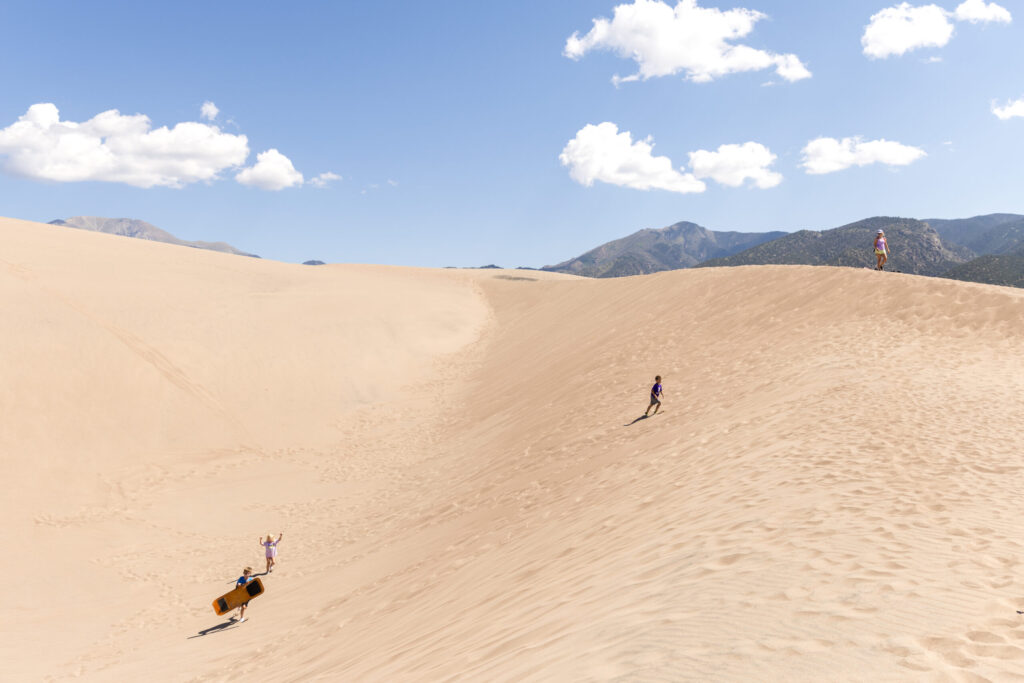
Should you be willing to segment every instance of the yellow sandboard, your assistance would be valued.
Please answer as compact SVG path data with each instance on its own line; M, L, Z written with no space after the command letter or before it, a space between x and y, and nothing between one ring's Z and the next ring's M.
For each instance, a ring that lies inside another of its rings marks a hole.
M213 608L218 615L222 615L230 611L239 607L253 598L263 594L264 588L260 578L255 578L246 584L238 587L213 601Z

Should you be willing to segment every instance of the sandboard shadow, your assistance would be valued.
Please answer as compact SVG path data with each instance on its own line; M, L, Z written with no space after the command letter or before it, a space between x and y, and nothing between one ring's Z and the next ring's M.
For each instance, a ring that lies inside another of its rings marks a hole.
M187 639L199 638L214 633L218 633L238 627L240 624L234 619L230 619L227 621L200 631L195 635L187 637Z

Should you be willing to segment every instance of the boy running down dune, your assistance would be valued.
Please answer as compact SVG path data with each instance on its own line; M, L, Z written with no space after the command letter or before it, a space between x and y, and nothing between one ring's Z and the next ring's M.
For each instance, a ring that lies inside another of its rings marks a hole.
M643 416L647 417L652 406L656 406L654 412L656 415L660 407L663 394L660 374L655 379L655 384L651 387L650 402Z

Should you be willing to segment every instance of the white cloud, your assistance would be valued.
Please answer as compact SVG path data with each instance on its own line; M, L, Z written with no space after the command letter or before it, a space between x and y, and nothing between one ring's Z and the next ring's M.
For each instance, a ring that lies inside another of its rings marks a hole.
M257 154L257 162L251 167L245 168L235 176L236 180L243 185L253 186L262 189L275 191L303 184L303 175L295 169L290 159L274 148Z
M1007 120L1016 117L1024 117L1024 97L1014 101L1009 102L1000 108L994 101L992 104L992 111L1000 120Z
M894 55L901 55L911 50L923 47L941 47L947 44L952 37L954 29L946 11L937 5L928 5L916 7L904 2L897 6L884 9L872 16L861 40L864 54L873 58L884 58Z
M324 172L313 178L311 178L307 183L315 187L322 188L327 186L330 182L342 180L342 177L332 172Z
M674 168L669 157L652 155L652 143L650 138L633 142L630 131L619 133L616 125L609 121L597 125L589 124L577 132L576 136L565 147L559 157L561 163L569 168L570 176L577 182L589 188L596 181L643 190L659 189L680 193L704 192L706 185L689 173L684 174Z
M883 139L863 142L859 137L839 139L822 137L811 141L802 150L804 158L803 165L808 174L824 174L843 170L852 166L861 166L878 163L894 166L902 166L907 165L926 155L922 149Z
M906 2L882 10L872 16L861 40L864 54L873 58L885 58L895 55L902 55L909 51L926 47L943 47L950 41L954 32L953 19L972 23L987 22L1010 23L1012 18L1008 10L996 3L983 0L964 0L952 13L934 4L913 6Z
M660 0L634 0L633 4L615 6L613 19L595 18L591 29L584 37L575 32L566 42L563 55L577 60L591 50L606 49L635 61L640 69L636 74L623 78L615 75L613 83L639 80L685 72L687 78L696 82L706 82L731 73L762 70L774 66L778 75L789 81L809 78L811 74L795 54L783 55L730 43L751 33L757 21L766 17L755 10L741 9L722 10L700 7L696 0L680 0L674 8Z
M755 142L749 142L742 144L725 144L718 147L717 151L698 150L689 154L691 170L696 178L711 178L721 184L732 187L740 187L746 179L751 179L758 188L766 189L777 186L782 180L782 175L769 169L777 157L765 146Z
M956 8L955 13L956 18L961 21L968 21L972 23L991 22L1010 23L1012 19L1010 12L1003 7L993 2L988 3L983 0L966 0Z
M123 115L116 109L103 112L84 122L61 121L58 108L53 103L40 103L31 106L16 122L0 130L0 154L5 172L32 179L61 182L95 181L116 182L144 188L157 186L180 187L191 183L216 179L221 171L243 164L249 152L246 136L224 133L216 126L193 122L178 123L173 128L163 127L152 129L150 119L143 114Z
M219 108L211 101L206 101L201 106L201 114L202 118L212 121L216 119L219 113Z

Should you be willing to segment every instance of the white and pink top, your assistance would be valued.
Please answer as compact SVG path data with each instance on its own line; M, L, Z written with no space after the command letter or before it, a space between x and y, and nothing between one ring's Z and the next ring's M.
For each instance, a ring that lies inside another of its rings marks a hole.
M280 539L270 542L265 541L260 543L265 547L266 558L276 558L277 550L277 546L280 540Z

